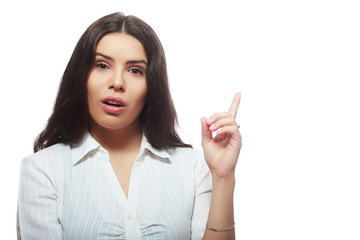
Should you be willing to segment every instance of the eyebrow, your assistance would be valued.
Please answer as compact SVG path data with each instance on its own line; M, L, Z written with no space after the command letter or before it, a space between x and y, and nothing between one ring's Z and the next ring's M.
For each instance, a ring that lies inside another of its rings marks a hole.
M148 65L146 61L144 60L130 60L125 63L127 64L131 64L142 63L146 65L146 66ZM114 61L111 57L98 52L97 51L96 56L100 56L104 58L109 60Z

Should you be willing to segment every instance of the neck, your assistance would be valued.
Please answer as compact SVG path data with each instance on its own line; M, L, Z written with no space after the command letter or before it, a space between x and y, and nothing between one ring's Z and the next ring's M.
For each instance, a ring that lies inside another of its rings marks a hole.
M142 128L140 123L131 124L131 125L125 128L117 129L108 129L101 126L94 122L93 122L90 127L89 131L93 138L100 143L101 146L110 152L137 151L140 149L141 142L143 133Z

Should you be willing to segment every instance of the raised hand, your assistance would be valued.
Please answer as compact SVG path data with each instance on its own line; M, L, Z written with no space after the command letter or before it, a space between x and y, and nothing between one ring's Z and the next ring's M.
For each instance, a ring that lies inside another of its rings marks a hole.
M236 93L228 111L229 112L217 113L213 114L210 118L201 118L202 132L202 145L206 161L213 175L220 178L226 178L234 176L234 172L242 144L242 139L237 125L235 120L236 118L238 107L240 103L241 93ZM216 132L216 136L212 136L214 132Z

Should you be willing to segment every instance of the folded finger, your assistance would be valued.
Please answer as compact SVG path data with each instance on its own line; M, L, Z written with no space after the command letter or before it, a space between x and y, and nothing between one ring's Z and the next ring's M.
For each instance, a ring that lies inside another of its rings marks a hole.
M221 140L226 136L232 136L230 137L236 139L241 142L241 135L239 131L238 130L237 126L224 126L224 127L220 129L217 131L217 135L214 138L215 141Z
M226 118L222 118L218 120L212 124L210 125L209 130L214 131L218 130L220 128L227 126L237 126L235 121L233 117L224 117Z
M228 112L220 112L222 113L217 113L213 114L210 118L209 117L207 121L208 125L211 125L217 121L221 120L220 119L232 117L230 113Z

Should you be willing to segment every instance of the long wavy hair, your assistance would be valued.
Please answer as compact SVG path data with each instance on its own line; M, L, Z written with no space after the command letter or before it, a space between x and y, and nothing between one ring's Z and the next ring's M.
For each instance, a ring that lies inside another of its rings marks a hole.
M72 145L81 140L85 132L88 130L91 119L88 108L86 82L87 84L88 75L94 63L96 48L99 42L105 35L115 32L125 33L134 37L141 42L145 50L148 61L148 65L146 74L147 88L147 97L145 106L140 115L144 133L150 143L154 148L185 147L191 147L191 145L184 143L178 135L175 128L177 123L177 116L169 88L165 55L162 45L156 34L150 26L140 19L134 16L126 16L121 13L113 13L99 19L89 26L79 40L68 63L63 75L59 88L52 114L48 120L46 127L37 137L34 144L34 152L58 143L63 143Z

